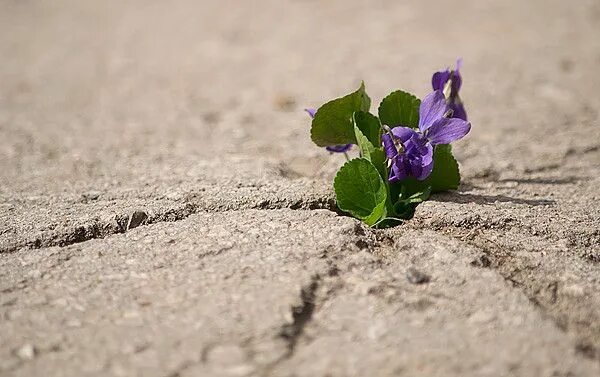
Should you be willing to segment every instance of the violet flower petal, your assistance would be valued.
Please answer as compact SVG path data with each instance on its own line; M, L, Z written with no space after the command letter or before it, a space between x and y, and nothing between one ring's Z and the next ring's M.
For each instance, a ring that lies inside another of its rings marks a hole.
M392 165L390 169L390 174L388 179L391 183L399 181L404 179L408 177L407 161L406 161L404 156L398 156L398 159Z
M446 112L447 112L448 108L445 97L442 91L436 90L425 97L421 103L419 111L420 118L419 121L419 128L423 133L437 120L443 117Z
M421 165L419 174L415 174L415 178L420 181L422 181L426 179L431 175L433 168L434 164L432 158L431 162L430 162L426 164L422 162Z
M456 58L456 68L453 73L454 73L452 88L456 89L457 93L462 83L462 78L460 75L460 69L462 66L462 58L458 58L457 60Z
M427 139L431 142L432 145L444 144L448 144L465 136L470 131L471 125L469 122L456 118L442 118L435 122L429 129L426 135Z
M446 83L450 78L451 73L449 69L447 69L447 70L434 73L432 77L432 86L434 91L437 90L443 90Z
M422 170L420 175L416 177L419 180L423 180L429 177L433 169L434 163L434 149L431 143L427 142L425 145L425 152L421 156L421 162Z
M467 115L463 104L459 102L454 102L449 104L449 108L454 111L452 117L454 118L458 118L466 121L467 119Z
M310 108L306 108L308 109L304 109L309 115L312 118L314 118L316 111L316 109Z
M422 175L423 167L422 165L419 157L412 158L414 159L409 160L409 163L410 175L416 178L420 177Z
M324 148L330 152L338 153L342 153L346 152L351 148L353 144L343 144L339 145L327 146Z
M459 72L460 71L453 71L451 75L451 97L456 97L458 94L459 89L461 88L462 82L462 78Z
M406 149L406 153L411 156L417 156L421 157L427 155L432 148L430 144L426 138L419 134L415 134L417 135L411 138L411 139L404 143Z
M399 140L403 145L411 139L414 138L419 138L419 134L411 128L405 127L396 127L391 130L391 136L389 133L385 133L381 136L383 147L387 157L391 159L397 156L399 152L396 147L395 139Z
M421 158L421 162L423 166L433 163L434 159L433 157L434 155L434 151L433 146L434 145L429 142L425 142L427 143L423 143L419 150L419 151Z
M450 79L452 80L451 87L451 93L455 96L457 96L462 84L462 78L460 74L460 69L462 66L462 60L463 59L459 58L456 63L456 69L451 72L451 76Z
M398 151L391 136L387 133L384 133L381 137L383 148L385 152L388 159L392 159L398 155Z
M420 158L413 159L409 161L410 167L410 175L416 179L420 181L424 180L429 177L433 169L433 162L428 163L424 164Z
M408 127L395 127L391 129L391 131L392 135L396 138L400 140L403 144L409 140L414 137L418 137L418 136L417 132L413 129Z
M433 168L433 148L432 144L422 137L412 139L406 143L407 154L409 163L410 174L418 180L424 180L430 175Z

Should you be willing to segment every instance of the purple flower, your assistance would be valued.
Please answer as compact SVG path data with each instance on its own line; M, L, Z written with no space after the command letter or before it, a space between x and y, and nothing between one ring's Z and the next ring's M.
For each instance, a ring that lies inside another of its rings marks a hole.
M389 182L395 182L411 176L419 180L424 180L430 175L433 169L433 151L435 145L448 144L465 136L470 130L471 126L469 122L458 118L448 118L451 113L450 108L442 91L437 90L425 97L420 106L419 113L419 132L407 127L395 127L381 136L390 169Z
M432 86L434 91L440 90L444 92L448 106L453 112L453 117L458 119L467 120L467 116L462 102L459 96L459 91L462 83L462 79L459 71L462 63L461 59L458 59L456 65L456 69L452 70L448 69L434 73L432 77Z
M353 144L343 144L339 145L334 145L325 147L326 150L330 152L337 153L343 153L347 152L351 148ZM314 118L317 109L313 109L309 108L304 110L308 113L311 118Z
M388 158L388 166L390 167L389 182L396 182L412 176L419 180L424 180L429 176L433 168L433 146L429 143L423 141L422 137L418 133L411 129L406 127L395 127L388 133L381 135L385 153Z
M340 145L326 146L325 149L330 152L339 153L344 153L351 149L351 148L353 144L342 144Z

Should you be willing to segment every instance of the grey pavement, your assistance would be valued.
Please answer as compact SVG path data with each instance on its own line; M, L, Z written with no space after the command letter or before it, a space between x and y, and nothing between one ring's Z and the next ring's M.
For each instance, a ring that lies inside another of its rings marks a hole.
M3 1L0 10L0 375L15 376L584 376L600 376L600 75L600 3L592 0L422 2L331 0L120 2L62 1ZM329 154L309 141L309 120L302 110L351 91L364 79L375 106L390 91L400 88L425 96L433 71L452 65L457 56L464 58L462 95L474 130L454 147L464 179L458 192L440 194L418 207L414 219L394 229L373 230L337 211L330 182L345 157Z

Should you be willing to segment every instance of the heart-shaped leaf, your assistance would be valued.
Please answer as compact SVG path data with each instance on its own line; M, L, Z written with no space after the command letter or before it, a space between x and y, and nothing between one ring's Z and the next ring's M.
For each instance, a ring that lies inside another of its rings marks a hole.
M334 181L334 187L337 203L339 208L370 225L374 224L386 215L386 206L387 192L386 187L377 169L367 159L359 158L347 162L338 172Z
M392 128L396 126L403 126L416 128L418 126L420 101L417 97L409 93L399 90L394 92L393 92L383 99L379 107L378 112L381 123Z
M360 88L354 92L346 96L327 102L318 109L312 121L311 130L311 137L314 143L322 147L334 145L349 144L356 144L356 140L354 132L354 127L352 119L354 113L358 111L369 111L371 101L366 93L364 83L361 83Z

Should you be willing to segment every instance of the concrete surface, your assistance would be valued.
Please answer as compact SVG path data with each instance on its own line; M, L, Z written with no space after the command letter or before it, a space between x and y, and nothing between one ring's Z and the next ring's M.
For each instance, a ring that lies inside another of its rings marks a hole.
M3 1L0 10L0 374L10 376L52 375L234 376L600 376L600 205L600 75L600 3L594 0L422 2L331 0L230 1L87 1ZM330 155L310 143L307 117L301 110L351 91L363 78L375 105L392 89L402 88L423 96L428 92L431 72L452 64L458 55L464 58L463 96L474 130L454 147L464 178L459 192L438 195L419 207L414 219L395 229L373 230L337 213L330 184L344 157Z

